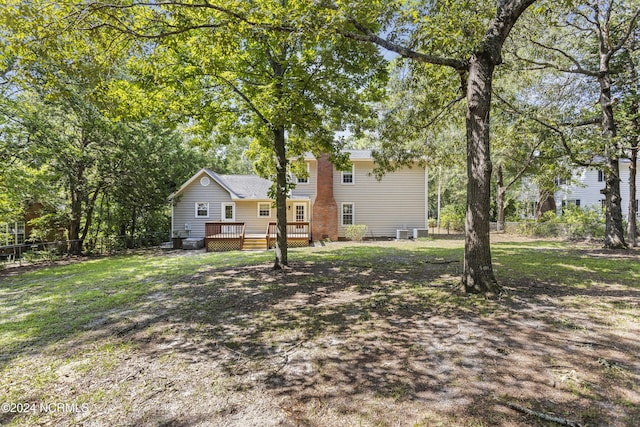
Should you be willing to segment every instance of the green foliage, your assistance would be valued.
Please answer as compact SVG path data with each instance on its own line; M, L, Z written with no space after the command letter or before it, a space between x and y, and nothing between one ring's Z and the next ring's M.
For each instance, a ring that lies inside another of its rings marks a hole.
M523 234L538 237L554 237L577 238L579 239L590 238L600 239L604 237L605 230L604 215L602 209L592 208L583 209L579 207L571 206L573 207L566 207L562 215L558 216L553 212L546 212L538 221L527 221L520 224L519 232Z
M345 226L344 234L347 239L352 240L357 242L361 242L367 234L368 230L367 225L363 224L354 224Z
M441 211L440 220L440 226L448 231L464 231L465 225L465 206L461 204L450 204L443 207Z

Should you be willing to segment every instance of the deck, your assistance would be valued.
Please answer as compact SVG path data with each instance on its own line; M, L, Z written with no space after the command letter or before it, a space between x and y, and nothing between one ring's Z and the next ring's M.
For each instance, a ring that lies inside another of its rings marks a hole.
M276 223L269 223L264 233L247 233L245 224L240 222L207 222L205 225L205 247L207 251L255 250L266 250L275 247L277 231ZM299 247L308 246L311 239L310 226L310 222L292 222L287 224L287 241L289 247Z

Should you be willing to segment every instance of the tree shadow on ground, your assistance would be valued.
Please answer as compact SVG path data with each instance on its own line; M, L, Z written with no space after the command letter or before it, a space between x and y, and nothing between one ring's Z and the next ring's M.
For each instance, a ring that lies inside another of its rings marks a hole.
M639 402L640 365L635 357L640 351L636 336L639 292L632 286L603 283L589 287L565 285L561 276L573 270L559 266L559 281L529 278L508 282L506 296L493 300L461 294L458 286L461 251L400 250L392 247L362 250L346 249L294 256L291 269L276 273L266 264L225 268L209 267L175 281L171 286L144 296L114 315L101 315L88 332L68 339L69 352L103 339L134 343L136 358L128 363L152 371L148 364L157 364L156 383L163 392L149 390L132 399L141 405L135 420L143 425L154 421L185 425L203 419L230 424L252 420L245 411L254 404L258 415L283 425L396 424L442 422L457 426L480 422L490 425L531 425L537 422L503 406L508 401L589 424L622 425L640 417ZM158 412L158 406L181 399L187 388L197 386L196 372L220 388L208 410ZM607 305L630 305L614 318L607 316ZM37 352L49 342L45 340L29 343L29 352ZM182 385L174 390L161 375ZM13 358L24 354L20 348L13 353Z

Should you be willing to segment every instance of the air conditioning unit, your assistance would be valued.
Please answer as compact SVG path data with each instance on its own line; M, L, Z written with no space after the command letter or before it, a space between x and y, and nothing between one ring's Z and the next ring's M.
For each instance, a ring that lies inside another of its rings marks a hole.
M409 230L405 229L400 229L396 230L396 239L399 240L405 240L409 238Z
M428 237L428 229L422 229L417 228L413 229L413 238L416 239L421 238Z
M185 231L191 231L192 227L191 229L191 224L187 223L184 226Z

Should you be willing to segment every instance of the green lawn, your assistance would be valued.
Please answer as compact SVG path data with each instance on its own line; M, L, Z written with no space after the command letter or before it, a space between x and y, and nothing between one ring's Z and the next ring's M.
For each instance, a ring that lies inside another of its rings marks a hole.
M545 422L507 407L507 402L589 425L633 425L640 417L640 343L640 255L637 251L609 252L591 246L549 241L502 242L493 244L494 268L507 293L493 300L461 294L458 283L463 241L425 240L405 243L338 244L290 251L291 269L281 273L271 270L272 252L203 253L199 252L151 252L103 258L21 272L0 272L0 402L10 403L0 413L0 424L17 425L52 424L67 425L549 425Z

